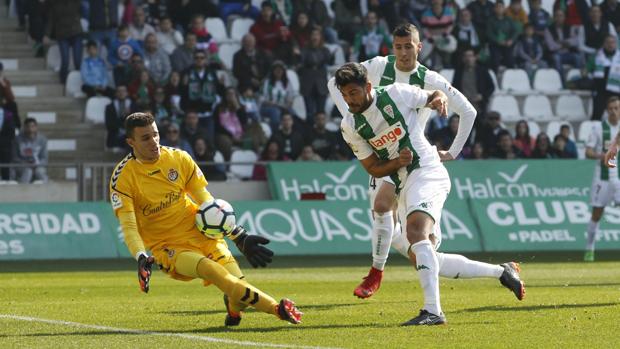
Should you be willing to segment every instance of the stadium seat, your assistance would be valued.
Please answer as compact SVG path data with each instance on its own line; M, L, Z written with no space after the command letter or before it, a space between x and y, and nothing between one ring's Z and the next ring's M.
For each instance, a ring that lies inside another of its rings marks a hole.
M330 131L331 132L340 132L340 124L335 122L336 121L328 121L325 126L326 130Z
M228 34L227 35L226 27L222 19L218 17L210 17L205 20L205 26L207 30L213 37L218 43L229 41Z
M216 74L219 80L224 82L225 87L228 87L233 86L233 76L232 78L228 71L224 70L218 70L217 69Z
M489 111L496 111L500 113L503 121L508 122L515 122L521 120L521 116L516 98L512 96L508 95L497 95L492 98L489 108Z
M232 70L233 60L234 54L240 49L240 45L237 43L225 43L219 46L218 57L219 55L220 60L228 70Z
M488 71L491 77L491 79L493 82L495 89L495 93L499 92L501 90L499 85L497 77L495 73L492 69L489 69Z
M252 177L253 170L254 164L257 160L257 154L250 150L237 150L232 153L231 157L231 161L230 172L237 177L243 179L247 179ZM245 163L243 164L235 164L237 163Z
M105 122L105 107L112 101L107 97L92 97L88 99L86 104L85 117L87 121L90 121L96 124L101 124Z
M294 112L300 119L305 120L307 119L307 116L305 103L304 98L300 95L296 95L293 101L292 108Z
M526 121L528 125L529 129L530 136L535 138L540 132L540 128L539 124L535 121Z
M254 24L254 20L247 18L236 18L232 23L231 27L230 38L235 41L241 41L242 37L249 32L250 27Z
M441 69L439 73L441 75L449 82L452 83L453 81L454 73L454 69Z
M59 48L60 47L56 44L49 46L46 56L46 64L47 68L51 69L57 72L60 70L61 60Z
M272 134L272 130L269 124L265 122L260 122L260 125L266 138L268 139L270 138Z
M65 95L70 97L81 98L86 96L81 89L82 85L81 72L76 70L70 72L67 77L65 88Z
M547 127L546 132L552 142L553 142L553 138L560 132L560 127L563 125L570 125L568 122L564 121L555 121L555 120L548 123ZM570 127L570 134L569 138L574 141L575 139L574 131L572 127Z
M300 88L300 83L298 75L293 69L287 69L286 74L289 82L292 86L293 89L296 94L299 94Z
M530 83L529 78L525 70L521 69L508 69L504 71L501 81L501 88L505 91L526 93L530 93L532 89Z
M567 81L575 80L578 79L582 77L580 69L576 68L573 68L567 71L565 79Z
M563 95L558 98L556 106L556 113L560 118L572 121L579 121L588 119L584 108L583 103L580 97L576 95Z
M334 56L334 66L335 66L339 67L345 63L345 60L344 53L341 46L338 44L328 44L326 43L325 45L330 51Z
M548 121L553 119L553 113L550 101L545 95L530 95L526 97L523 106L523 111L524 115L528 120L539 121Z
M593 126L597 123L600 123L600 121L585 120L580 123L578 131L578 141L581 142L587 142L588 138L589 138L592 131Z
M562 89L562 83L560 75L558 71L554 69L538 69L534 76L533 82L533 86L535 90L540 91L547 93L559 93Z
M331 117L333 109L334 109L335 105L335 104L332 98L326 98L326 102L324 108L325 111L329 119Z
M226 167L225 160L222 153L220 151L216 151L214 155L214 159L213 160L215 163L215 167L222 172L226 173Z

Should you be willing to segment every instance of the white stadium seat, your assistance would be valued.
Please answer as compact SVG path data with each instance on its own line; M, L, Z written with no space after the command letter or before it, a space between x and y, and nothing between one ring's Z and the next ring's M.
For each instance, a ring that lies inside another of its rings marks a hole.
M293 89L296 94L299 94L300 88L300 83L298 75L293 69L287 69L286 73L288 80L288 81L292 86Z
M534 89L540 91L548 93L559 93L562 89L562 83L560 75L558 71L554 69L538 69L534 75L533 84Z
M545 95L528 95L524 101L523 110L524 115L528 120L541 121L547 121L553 119L553 114L550 101Z
M549 137L551 142L553 142L553 138L558 134L559 134L561 126L564 125L571 125L567 122L563 121L552 121L547 125L547 129L546 132ZM570 127L570 134L569 138L574 141L575 139L574 131L572 127Z
M580 69L576 68L571 68L566 74L566 81L569 81L578 79L582 77Z
M325 45L330 51L334 56L334 66L335 66L339 67L345 63L345 59L343 50L341 45L337 44L328 44L326 43Z
M230 39L237 41L241 41L242 37L249 32L250 27L254 24L254 20L247 18L236 18L232 23L231 28Z
M87 121L90 121L96 124L101 124L105 122L105 109L107 105L111 102L110 98L106 97L92 97L88 99L86 104L85 117Z
M502 90L506 91L528 93L532 90L527 73L522 69L508 69L504 71L501 81Z
M221 61L228 70L232 70L233 60L234 54L240 49L240 45L237 43L227 43L219 45L218 55Z
M230 172L237 177L243 179L247 179L252 177L253 170L254 164L257 160L257 154L250 150L235 150L231 155L231 160ZM235 163L247 163L245 164L233 164Z
M441 75L449 82L452 83L453 81L454 73L454 69L441 69L439 73Z
M61 59L59 48L60 47L56 44L49 46L46 56L46 66L50 69L54 70L55 71L60 71Z
M300 119L305 120L307 119L307 116L305 103L304 98L300 95L296 95L298 96L295 96L293 101L292 108L294 112Z
M272 130L269 124L265 122L260 122L260 125L266 138L268 139L270 138L272 134Z
M576 95L563 95L558 98L556 106L556 113L560 118L572 121L579 121L588 119L584 108L583 103L580 97Z
M83 83L81 77L81 72L76 70L69 72L67 78L65 88L65 95L70 97L81 98L86 96L82 91L81 87Z
M527 121L527 122L529 129L530 136L535 138L540 132L540 127L538 123L534 121Z
M225 25L222 19L218 17L210 17L205 20L205 26L207 30L213 37L218 43L224 42L229 40Z
M599 123L601 122L599 121L585 120L587 121L582 121L579 126L578 133L578 141L586 143L592 131L594 124Z
M493 82L495 89L495 91L496 93L500 91L501 89L499 85L497 77L495 73L492 69L489 69L488 71L491 77L491 79Z
M521 120L521 116L516 98L512 96L508 95L497 95L492 98L489 108L489 111L495 111L500 113L503 122L515 122Z

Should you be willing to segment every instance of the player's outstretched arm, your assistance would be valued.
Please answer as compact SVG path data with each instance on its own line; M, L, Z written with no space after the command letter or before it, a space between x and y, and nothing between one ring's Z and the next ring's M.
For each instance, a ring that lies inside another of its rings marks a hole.
M272 262L272 259L274 252L262 245L270 244L270 240L264 237L255 235L251 235L241 226L236 226L228 235L234 242L236 246L254 268L265 267Z

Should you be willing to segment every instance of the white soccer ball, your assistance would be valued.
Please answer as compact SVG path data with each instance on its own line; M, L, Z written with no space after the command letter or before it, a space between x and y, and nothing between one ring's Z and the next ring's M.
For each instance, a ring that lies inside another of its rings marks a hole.
M230 203L221 199L218 199L206 202L201 204L196 214L195 219L196 226L201 233L210 238L215 239L223 238L224 234L230 232L236 225L235 213Z

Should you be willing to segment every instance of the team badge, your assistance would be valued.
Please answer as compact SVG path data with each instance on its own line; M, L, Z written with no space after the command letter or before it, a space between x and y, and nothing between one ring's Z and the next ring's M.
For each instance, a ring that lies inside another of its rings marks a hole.
M174 169L170 169L168 173L168 179L172 182L176 181L178 178L178 172Z
M391 105L386 105L383 109L383 110L388 116L392 118L394 117L394 113L393 109Z
M113 209L117 209L122 207L122 201L118 193L114 192L111 195L110 199Z

